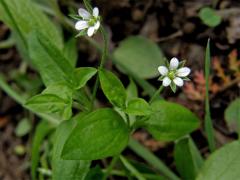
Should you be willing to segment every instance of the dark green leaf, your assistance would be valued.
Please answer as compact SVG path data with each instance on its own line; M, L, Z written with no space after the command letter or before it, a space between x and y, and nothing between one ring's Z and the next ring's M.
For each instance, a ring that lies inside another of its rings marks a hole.
M100 81L102 89L105 95L112 104L118 107L123 108L125 107L125 105L127 97L125 89L122 83L117 77L117 76L112 73L112 72L105 70L100 70L99 73Z
M163 60L164 58L162 52L156 44L149 40L143 37L137 36L133 37L130 37L121 42L120 46L116 49L114 53L115 61L128 69L140 78L151 78L155 77L159 75L157 68L158 66L164 63ZM119 69L122 70L122 68Z
M204 164L204 165L202 169L197 178L197 180L235 180L239 179L240 175L240 170L239 172L240 166L240 158L239 154L240 150L240 145L239 141L235 141L231 143L224 146L210 155L210 156Z
M90 167L91 161L75 160L63 160L61 157L61 153L64 145L67 139L67 138L76 125L77 122L74 120L69 120L61 123L57 128L54 140L54 144L52 161L52 165L53 169L52 176L53 180L84 180Z
M183 179L187 180L191 180L196 178L196 176L198 173L203 164L203 160L200 153L199 152L194 143L190 138L183 138L176 142L174 152L174 157L177 169Z
M105 108L107 109L100 109L95 111L91 113L85 117L78 120L78 125L74 129L70 135L63 149L62 155L64 159L72 159L91 160L100 159L119 154L126 146L128 142L129 134L129 130L127 126L124 121L118 113L111 109Z
M97 69L90 67L79 67L81 68L77 68L75 71L76 83L76 89L79 89L85 86L88 81L97 73Z
M175 140L185 135L186 135L196 129L199 125L199 120L196 116L195 114L194 114L186 108L178 104L173 103L164 101L154 101L151 105L152 110L153 112L150 117L146 122L146 127L149 132L157 139L159 140L168 141Z
M127 113L133 115L142 116L146 116L151 114L152 113L151 109L149 105L144 99L140 98L136 98L131 100L128 102L128 105L125 111Z
M212 27L214 27L220 24L222 19L221 20L221 16L218 15L215 10L209 7L205 7L201 9L199 13L199 16L201 20L202 20L205 25Z

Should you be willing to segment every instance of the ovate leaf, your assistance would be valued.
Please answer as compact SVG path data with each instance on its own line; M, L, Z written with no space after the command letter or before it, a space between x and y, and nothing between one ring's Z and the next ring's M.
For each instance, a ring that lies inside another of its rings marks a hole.
M97 73L97 69L90 67L79 67L81 68L77 68L74 73L75 73L76 84L75 87L77 89L79 89L85 86L88 81Z
M134 36L128 38L121 42L119 47L115 50L114 55L115 61L122 66L127 68L128 69L140 78L151 78L155 77L159 74L157 70L157 67L162 64L163 64L163 61L164 57L162 52L157 45L153 42L143 37L138 36Z
M203 168L202 169L197 178L197 180L214 180L212 179L221 180L232 180L239 179L240 175L240 170L239 172L240 166L240 158L239 154L240 150L240 145L239 141L235 141L231 143L224 146L210 155L210 156L204 164Z
M124 109L126 101L127 98L126 91L122 83L117 77L117 76L112 73L112 72L105 70L100 70L99 73L100 81L102 89L105 95L108 99L113 105Z
M132 115L145 116L150 115L152 113L151 109L149 105L144 99L140 98L136 98L134 99L133 99L129 101L126 109L125 112Z
M107 109L100 109L93 112L83 118L78 119L78 123L76 127L72 132L66 142L63 149L62 156L65 159L70 159L74 160L78 159L83 160L93 160L100 159L119 154L126 146L128 142L129 134L129 130L127 126L122 118L118 113L111 109L105 108Z
M236 131L240 130L240 98L235 99L233 102L232 101L225 111L225 119L230 130L232 131Z
M52 162L53 171L52 176L53 180L84 180L88 172L90 167L91 161L75 160L63 160L61 157L61 153L64 145L69 135L75 126L77 121L73 120L68 120L70 121L65 121L61 123L58 127L56 131L54 142L54 144Z
M146 122L146 127L149 132L158 140L168 141L175 140L191 132L197 128L198 128L199 124L199 120L196 116L195 114L194 114L186 108L178 104L173 103L164 101L156 101L151 104L151 107L153 112L150 117Z
M200 153L199 152L191 138L187 137L186 138L180 139L180 140L176 142L174 150L174 157L177 169L183 179L189 180L191 179L195 179L200 170L200 169L202 166L204 161L203 160Z
M201 9L199 13L199 15L200 19L204 22L203 23L207 25L207 26L214 27L220 24L221 22L221 16L218 15L215 10L209 7L205 7Z

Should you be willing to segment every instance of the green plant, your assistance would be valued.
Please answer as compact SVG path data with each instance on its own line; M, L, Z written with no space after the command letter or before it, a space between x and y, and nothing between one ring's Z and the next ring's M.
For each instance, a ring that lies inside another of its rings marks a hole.
M175 103L166 101L160 98L160 94L165 87L170 85L174 93L177 86L183 86L183 80L188 80L187 76L190 72L189 68L183 67L185 61L179 62L175 57L163 67L163 55L156 44L142 37L131 37L126 40L116 49L112 56L108 51L108 36L104 28L97 8L92 8L89 1L83 0L87 10L79 9L79 16L71 16L78 19L75 28L80 31L77 36L83 36L103 54L98 67L76 67L77 52L74 45L75 41L71 39L64 43L63 38L59 30L39 8L35 3L29 0L0 0L0 18L11 28L16 40L16 45L24 59L30 67L35 69L39 74L45 87L38 95L28 97L21 96L7 84L3 75L0 76L0 87L25 108L38 116L40 120L35 131L32 148L31 173L33 179L40 179L44 176L49 176L53 179L106 179L111 175L122 176L129 178L146 179L171 179L175 180L181 179L155 155L136 141L131 136L137 129L142 128L148 131L155 139L163 141L176 141L174 157L176 162L177 169L182 178L196 178L215 177L216 172L207 172L206 167L216 168L211 162L220 157L227 147L215 152L205 163L189 134L199 127L200 122L197 116L185 107ZM152 167L154 171L141 172L140 168L121 153L128 147L150 164L145 169ZM112 59L113 63L123 72L129 76L130 84L127 89L115 73L106 69L105 64L107 59ZM212 125L210 120L209 102L207 97L206 102L206 130L209 137L209 144L212 151L211 141ZM161 75L160 79L164 82L157 90L145 80L157 76L157 66ZM97 107L97 94L101 90L111 106L102 108ZM113 158L107 167L102 169L98 166L91 168L91 161L105 159L109 157ZM89 37L93 36L100 30L104 42L102 47ZM139 97L135 82L148 94L149 100ZM206 58L206 79L209 75L210 49L208 43ZM68 26L75 27L70 21L60 14L62 24ZM45 138L49 142L43 147L45 153L41 154L39 150ZM234 153L239 149L238 141L227 146L233 146ZM54 4L55 13L51 13L57 15L60 11ZM150 49L137 54L139 50L146 47ZM87 84L90 80L95 82L92 88ZM120 164L120 170L116 168L116 163ZM139 63L135 69L134 65L139 59ZM127 64L127 57L131 59ZM28 129L20 133L25 134ZM186 154L186 158L182 158L183 154ZM21 12L29 12L27 15ZM234 164L234 168L239 167ZM220 167L223 172L224 167Z

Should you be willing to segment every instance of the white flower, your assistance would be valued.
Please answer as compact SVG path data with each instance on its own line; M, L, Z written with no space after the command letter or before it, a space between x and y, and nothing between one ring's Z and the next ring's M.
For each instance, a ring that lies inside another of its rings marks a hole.
M160 66L159 65L158 70L161 75L160 80L164 81L163 82L162 85L166 87L170 85L173 91L175 92L176 90L176 86L180 86L179 87L183 86L184 82L184 80L190 80L186 77L190 74L191 71L190 68L186 67L183 67L185 62L183 61L179 63L179 61L176 57L172 58L169 65L167 66Z
M86 31L88 36L90 37L94 34L96 33L100 26L100 21L99 10L96 6L93 10L92 14L91 14L86 10L82 8L81 7L78 11L78 13L81 18L81 20L77 21L77 23L75 25L75 29L79 30L80 31Z

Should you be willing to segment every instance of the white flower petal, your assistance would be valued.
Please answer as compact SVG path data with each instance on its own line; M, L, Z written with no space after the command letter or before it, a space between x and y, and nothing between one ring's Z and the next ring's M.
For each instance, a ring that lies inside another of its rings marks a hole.
M168 71L168 69L164 66L160 66L159 65L158 70L161 75L167 75Z
M88 22L84 21L78 21L75 25L75 29L80 30L82 30L88 28Z
M88 29L87 33L90 38L94 33L95 30L93 25L92 27L88 28Z
M171 70L176 69L177 69L177 68L179 64L179 62L177 58L175 57L171 59L170 64L170 68Z
M170 78L166 77L163 79L163 86L165 86L165 87L170 85L171 83L171 82Z
M82 8L79 8L78 12L80 16L84 19L90 19L91 18L91 14L86 10Z
M100 25L100 21L97 21L94 26L94 29L97 30L99 29Z
M185 77L189 75L191 71L190 68L186 67L184 67L179 69L178 68L176 75L180 77Z
M184 83L182 79L178 77L175 77L173 80L173 81L176 85L181 87L181 85L182 87Z
M96 6L93 10L93 15L96 19L97 18L99 14L99 10Z

